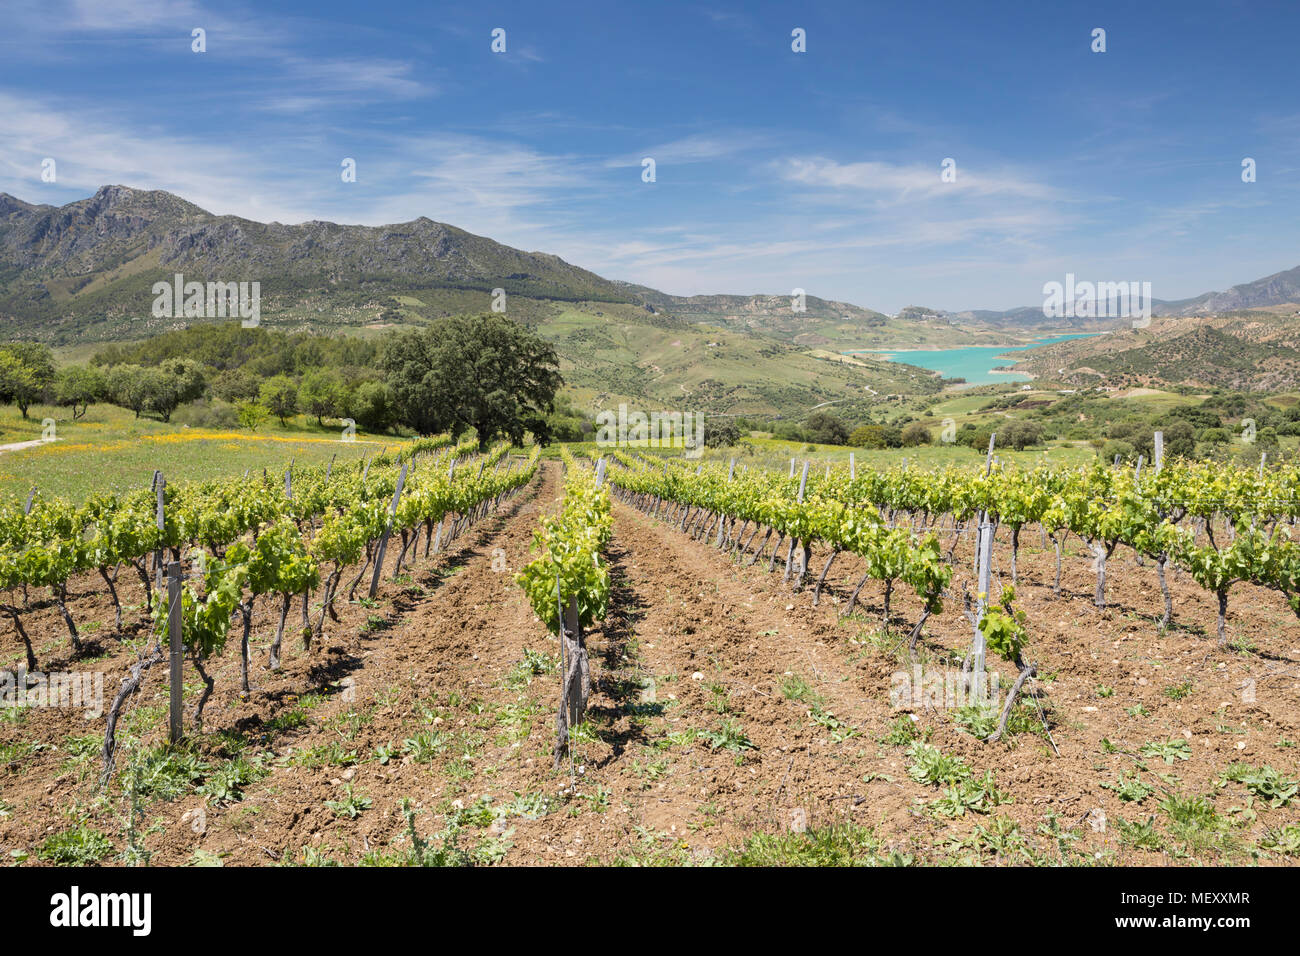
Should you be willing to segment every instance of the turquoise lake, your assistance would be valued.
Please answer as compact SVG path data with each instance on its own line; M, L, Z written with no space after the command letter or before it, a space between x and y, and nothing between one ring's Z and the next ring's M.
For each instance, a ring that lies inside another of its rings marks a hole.
M999 357L1039 346L1077 338L1089 337L1099 333L1073 333L1044 338L1029 345L1009 347L1001 346L980 346L949 349L907 351L874 349L848 350L843 354L867 354L893 361L915 365L936 371L948 378L964 378L970 386L1003 382L1030 381L1029 375L1014 373L992 373L993 368L1010 364L1009 360Z

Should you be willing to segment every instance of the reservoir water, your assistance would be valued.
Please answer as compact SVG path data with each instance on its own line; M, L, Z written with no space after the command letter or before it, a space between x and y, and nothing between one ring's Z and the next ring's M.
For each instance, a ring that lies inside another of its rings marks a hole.
M1003 382L1030 381L1030 376L1018 373L992 372L994 368L1010 364L1003 356L1039 346L1072 339L1092 336L1099 333L1072 333L1043 338L1025 346L978 346L933 350L888 350L880 349L846 350L845 354L864 354L892 361L907 363L936 371L947 378L963 378L970 386Z

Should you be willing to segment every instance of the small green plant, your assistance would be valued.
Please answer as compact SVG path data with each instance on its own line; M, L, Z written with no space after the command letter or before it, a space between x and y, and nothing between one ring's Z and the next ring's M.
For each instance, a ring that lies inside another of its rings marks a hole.
M947 787L942 795L928 805L931 812L937 816L954 818L963 815L968 811L984 814L988 813L996 806L1011 802L1011 798L1004 792L998 789L992 772L987 770L983 777L965 779L955 785Z
M1155 816L1150 816L1144 821L1127 821L1117 817L1116 826L1124 843L1139 849L1158 851L1163 847L1163 840L1155 825Z
M85 866L95 864L113 851L113 844L105 834L83 823L71 829L49 835L38 849L38 857L42 860L56 865L67 866Z
M411 758L412 762L419 763L431 763L435 757L446 749L451 740L451 734L435 731L422 731L403 741L402 752Z
M1155 789L1145 784L1136 773L1131 778L1121 773L1115 783L1103 783L1099 785L1104 789L1112 790L1122 801L1140 803Z
M606 812L609 808L611 792L607 788L602 785L597 785L596 790L591 794L586 797L590 808L593 812L600 813Z
M128 866L148 865L152 854L144 846L140 831L140 825L144 816L144 805L140 794L139 781L140 769L138 764L129 768L125 776L124 796L127 804L126 812L122 820L126 845L120 856L123 863Z
M242 800L244 788L266 776L271 771L263 765L260 756L251 760L241 755L229 761L221 768L207 777L198 791L214 802L236 802Z
M890 723L886 731L879 740L880 743L895 746L907 746L921 736L915 720L909 716L904 715L897 718Z
M1185 698L1190 695L1193 689L1193 685L1192 681L1188 680L1179 684L1168 686L1162 690L1162 694L1171 700L1177 701Z
M518 690L530 684L534 677L555 673L558 669L558 660L556 656L530 649L525 649L523 659L515 663L505 679L505 684L509 689Z
M211 766L192 752L165 744L157 748L139 754L127 770L127 774L134 777L141 798L152 798L170 801L188 793L210 772Z
M814 725L822 727L830 731L830 737L833 742L838 743L858 735L857 730L842 721L829 711L823 711L819 708L814 708L810 713L810 719Z
M885 865L906 866L915 862L911 856L896 852L884 852L880 842L870 829L852 824L839 824L821 828L811 829L804 833L753 834L739 847L726 853L721 861L729 865L750 867L803 866L835 867L869 865Z
M977 855L990 855L1000 861L1013 862L1031 862L1033 858L1024 836L1015 822L1003 816L993 817L988 826L978 824L967 838L953 838L949 844L950 849L957 851L973 851Z
M783 695L788 699L798 701L811 707L822 703L822 697L807 680L801 676L793 674L783 679L781 687Z
M1212 803L1202 796L1186 797L1178 794L1170 793L1160 805L1160 809L1166 814L1172 826L1184 831L1203 830L1215 830L1220 828L1221 821Z
M331 766L341 767L354 765L361 762L357 750L345 750L341 742L333 741L329 743L307 748L294 754L292 761L295 765L310 769L319 769Z
M706 742L712 750L726 750L739 754L745 751L756 749L756 747L740 726L738 722L733 719L725 719L717 731L698 731L699 738Z
M670 746L689 746L701 737L702 732L694 728L686 728L686 729L669 733L664 737Z
M919 783L937 786L958 784L968 779L972 772L970 767L959 758L945 755L936 747L920 741L913 743L906 752L914 761L908 768L908 773L911 778Z
M326 806L333 810L336 816L351 819L355 819L364 811L372 806L372 801L368 796L355 794L351 784L346 784L342 787L343 792L342 799L334 801L326 801Z
M1224 784L1231 782L1242 784L1253 796L1267 801L1269 806L1274 808L1286 806L1296 795L1300 787L1300 782L1287 778L1274 768L1267 765L1259 768L1255 768L1243 763L1233 763L1223 773L1221 779Z
M1165 742L1148 742L1139 750L1142 755L1148 757L1158 757L1164 760L1166 764L1172 764L1177 760L1189 760L1191 756L1191 748L1187 740L1173 739Z
M1280 828L1267 830L1264 837L1259 843L1261 849L1289 856L1300 856L1300 825L1294 824L1288 824Z
M409 858L412 865L426 867L468 866L470 862L469 856L459 845L459 829L453 826L446 831L440 846L436 847L418 834L415 820L416 814L409 799L403 799L401 806L407 829L407 835L410 845Z
M306 867L340 867L340 863L329 855L326 851L314 846L301 847L299 860L295 863L286 855L284 865L300 865Z
M280 733L305 726L310 718L307 710L301 707L295 707L278 715L267 721L265 725L267 730L272 733Z

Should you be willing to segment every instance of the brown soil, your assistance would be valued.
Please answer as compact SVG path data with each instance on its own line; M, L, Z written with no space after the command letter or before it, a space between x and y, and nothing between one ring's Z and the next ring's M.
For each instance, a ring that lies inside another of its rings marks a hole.
M1109 564L1108 610L1093 607L1090 555L1067 554L1062 597L1053 597L1054 553L1022 546L1018 603L1028 614L1029 644L1058 756L1039 726L998 744L983 743L954 722L952 710L917 707L911 715L942 753L962 757L978 776L990 769L1011 803L948 820L930 812L942 789L910 780L905 747L881 740L905 713L890 707L891 674L911 666L894 647L920 613L920 602L905 586L895 589L890 634L879 634L882 588L873 581L862 592L868 608L845 620L838 613L861 573L853 557L837 557L818 608L760 562L749 566L623 504L615 504L611 618L588 636L596 685L587 722L557 771L551 765L558 676L521 666L527 650L553 661L557 643L538 623L512 576L526 561L539 510L552 510L560 488L558 469L548 464L537 483L438 556L419 560L408 582L385 580L376 606L342 605L321 646L305 653L294 640L277 675L264 668L275 615L268 603L256 613L252 699L239 699L237 641L210 668L218 684L193 750L213 766L223 765L236 738L271 770L234 801L207 800L193 790L143 807L143 843L155 864L220 859L228 866L313 861L360 862L365 854L396 855L409 848L402 802L411 801L419 834L433 840L457 811L511 806L510 813L462 813L461 845L483 859L525 864L716 860L757 833L850 823L872 830L883 854L894 850L920 861L1057 862L1063 859L1146 865L1248 861L1250 849L1300 819L1300 797L1277 809L1249 796L1241 783L1220 783L1228 764L1270 765L1295 780L1300 691L1300 625L1276 595L1244 586L1233 589L1228 632L1245 646L1222 649L1214 643L1214 601L1184 575L1172 579L1177 627L1161 638L1153 624L1162 604L1153 567L1118 555ZM78 757L74 738L103 733L103 720L60 709L32 709L1 725L0 853L36 853L48 836L85 820L123 850L128 806L118 776L105 794L97 790L98 755ZM93 578L80 581L71 609L79 622L103 621L88 637L102 657L68 663L66 632L52 607L25 616L45 669L104 669L109 700L144 638L140 625L128 627L129 647L114 635L112 609ZM166 738L165 673L153 668L124 722L135 733L119 765ZM970 625L954 599L927 623L921 659L940 669L969 643ZM1210 799L1225 824L1202 842L1173 832L1160 805L1166 791ZM1101 786L1133 771L1145 743L1187 740L1190 760L1147 757L1140 777L1156 790L1136 804ZM1029 854L953 844L1000 818L1015 822ZM1138 850L1121 839L1115 823L1156 817L1166 850ZM783 683L804 679L841 727L814 722L810 703L787 698ZM737 727L754 749L714 749L705 736ZM0 661L21 663L21 646L9 625L0 636ZM326 803L345 801L348 791L370 802L353 818ZM970 575L970 543L957 546L957 590ZM1003 533L994 552L1009 580L1009 543ZM139 602L138 584L121 575L125 600ZM1043 832L1052 826L1075 834L1063 842ZM403 753L407 740L425 743L426 753ZM1264 863L1297 859L1266 852Z

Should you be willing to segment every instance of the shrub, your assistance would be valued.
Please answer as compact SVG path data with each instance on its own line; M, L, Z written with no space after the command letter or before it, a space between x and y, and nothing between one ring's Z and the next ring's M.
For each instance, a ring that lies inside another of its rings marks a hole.
M901 434L901 444L905 447L912 447L931 444L932 436L930 430L922 422L913 422L905 427Z

